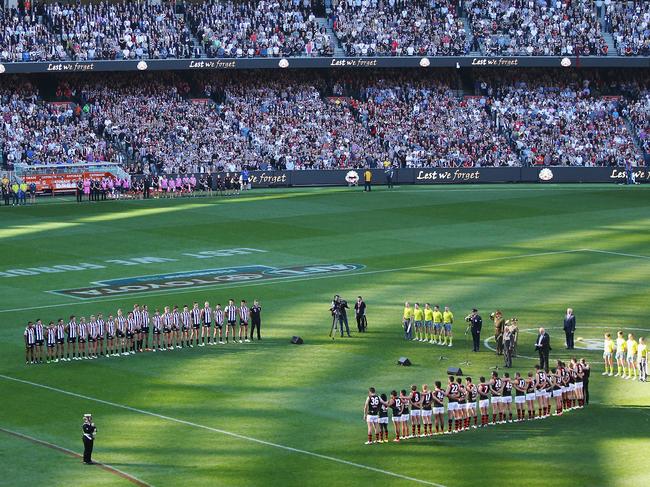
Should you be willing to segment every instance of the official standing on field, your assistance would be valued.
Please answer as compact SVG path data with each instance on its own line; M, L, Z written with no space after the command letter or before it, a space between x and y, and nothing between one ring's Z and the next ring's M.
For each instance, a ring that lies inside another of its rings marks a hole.
M466 317L466 321L469 322L472 336L473 340L473 352L479 352L480 344L480 336L482 325L482 318L478 313L478 309L474 308L469 316Z
M82 432L82 436L84 447L83 462L86 464L93 464L91 456L93 451L94 441L96 435L97 429L95 425L92 421L92 417L91 414L84 414L83 419Z
M365 312L366 310L366 304L363 300L361 296L358 296L357 300L354 306L355 312L355 316L359 332L365 332L366 330L367 324Z
M548 373L549 367L549 354L552 349L550 345L550 336L546 332L544 328L540 328L538 336L535 343L535 347L536 351L538 351L540 359L540 367Z
M257 339L261 340L260 332L261 324L261 307L258 300L254 300L253 306L250 309L251 325L250 339L253 340L254 331L257 330Z
M566 339L566 348L570 350L574 350L574 337L576 325L576 319L572 308L568 308L564 319L563 330L564 328Z

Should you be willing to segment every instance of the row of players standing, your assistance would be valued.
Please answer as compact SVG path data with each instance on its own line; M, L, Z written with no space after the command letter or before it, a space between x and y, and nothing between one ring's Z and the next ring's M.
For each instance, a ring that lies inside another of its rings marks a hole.
M490 381L481 376L477 386L470 377L462 378L449 376L447 386L443 387L441 381L436 381L433 391L424 383L421 392L415 384L409 390L392 391L389 398L384 394L378 395L374 387L370 387L364 406L363 420L368 424L368 444L373 443L373 433L377 443L388 442L388 420L390 411L395 429L395 440L453 433L494 424L502 424L550 417L552 408L551 399L555 399L555 416L562 415L564 411L584 407L588 402L588 382L590 374L590 365L583 359L572 358L568 365L558 359L557 366L548 373L538 365L524 377L518 371L512 380L509 373L504 373L502 378L496 371L492 372ZM513 392L517 418L513 418ZM445 431L445 400L447 416L447 431ZM409 420L412 424L410 433L408 426ZM480 425L478 417L479 411L481 416ZM490 422L490 405L492 414Z
M118 309L115 317L110 313L105 321L103 314L91 315L89 322L83 316L78 320L73 314L67 324L60 318L57 323L51 322L46 327L39 318L35 323L30 321L24 332L26 351L26 364L36 363L94 359L100 356L106 357L132 354L145 351L169 351L180 348L228 343L231 338L233 343L250 342L257 331L257 338L261 341L261 306L257 299L249 309L245 299L237 307L231 298L226 306L216 305L214 310L207 301L201 309L196 301L191 309L185 304L181 310L177 305L164 307L161 313L158 308L151 316L147 305L141 307L137 304L125 315L122 309ZM47 345L47 357L43 356L43 346ZM249 322L252 326L249 338ZM215 325L211 333L213 320Z
M187 175L152 177L135 178L131 181L127 178L108 177L97 179L84 178L77 180L75 187L77 202L87 201L103 201L109 199L116 199L127 196L132 198L171 197L194 195L201 191L210 197L215 190L217 194L229 196L251 189L249 173L244 171L239 174L233 173L217 174L213 182L211 174L202 174L198 180L193 174Z

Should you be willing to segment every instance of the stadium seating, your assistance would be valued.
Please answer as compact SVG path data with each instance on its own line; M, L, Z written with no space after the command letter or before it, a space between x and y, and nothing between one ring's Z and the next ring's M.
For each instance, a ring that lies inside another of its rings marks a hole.
M539 72L494 73L477 79L476 96L458 91L459 79L453 70L433 73L371 72L361 76L327 76L309 71L292 73L271 73L251 79L248 74L193 73L185 76L171 73L143 73L134 84L132 74L65 76L46 102L40 93L38 78L2 78L0 110L4 122L0 127L0 142L5 163L70 163L105 161L122 163L131 173L154 172L180 173L249 168L304 169L379 166L386 160L404 167L514 166L524 164L599 166L619 165L630 159L640 165L648 152L650 97L640 83L630 79L617 84L597 76L574 78L567 72L543 75Z
M332 56L339 46L345 54L352 56L433 56L464 55L474 51L490 56L540 56L559 55L602 56L610 54L633 56L650 56L650 2L638 0L612 0L603 7L591 0L469 0L461 3L455 0L336 0L325 2L332 8L325 12L312 6L311 0L209 0L205 2L133 2L123 0L83 3L37 3L27 8L0 8L0 62L132 59L160 59L319 56ZM609 53L604 33L610 34L618 53Z

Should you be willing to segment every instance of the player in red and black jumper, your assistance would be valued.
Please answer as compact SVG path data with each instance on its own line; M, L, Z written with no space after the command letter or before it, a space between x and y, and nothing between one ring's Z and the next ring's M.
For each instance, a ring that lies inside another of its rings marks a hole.
M456 431L463 431L467 428L465 424L466 424L467 413L466 409L467 403L467 392L460 377L459 376L456 380L457 385L459 386L458 395L457 420Z
M479 407L481 414L481 427L486 427L489 423L489 386L486 382L485 377L481 376L479 380L480 382L478 386L477 385L479 400Z
M448 376L448 383L446 391L446 395L448 399L448 429L447 433L452 433L452 426L455 426L455 431L458 427L457 413L458 403L458 399L459 387L455 380L453 376Z
M388 402L388 406L392 411L392 420L394 425L395 431L395 435L394 442L399 442L402 431L401 425L402 409L402 403L397 391L393 390L391 393L391 397Z
M433 393L429 389L427 384L423 384L422 388L421 399L421 420L423 424L424 432L424 436L430 436L433 434L432 427L432 411Z
M435 381L435 389L433 393L433 411L435 427L436 434L444 433L445 426L444 423L444 400L446 396L446 392L442 389L442 385L440 381Z
M526 381L519 372L517 372L514 379L513 386L515 390L515 405L517 413L517 421L521 421L525 419L526 391Z
M411 419L412 437L422 436L421 431L421 405L420 403L421 397L420 393L417 389L417 385L412 385L411 388L410 400L411 402ZM417 436L416 433L416 426L417 428Z
M379 418L380 440L382 442L389 442L388 423L388 408L389 410L386 394L382 393L380 396L381 400L382 400L379 411Z
M478 391L477 386L473 384L471 376L465 378L466 383L465 387L468 395L468 399L467 416L465 424L467 429L470 427L472 416L474 420L474 424L473 426L475 429L478 425L478 419L476 405L477 400L478 396Z

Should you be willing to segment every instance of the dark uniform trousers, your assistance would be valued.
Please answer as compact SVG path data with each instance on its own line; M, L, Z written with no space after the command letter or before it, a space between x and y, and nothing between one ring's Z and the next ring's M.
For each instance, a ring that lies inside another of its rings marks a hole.
M253 306L250 311L251 321L251 325L250 338L252 341L255 330L257 333L257 340L261 340L260 332L261 324L261 307L257 306Z
M480 330L476 329L473 326L471 330L473 341L473 351L477 352L479 351L480 343Z
M84 446L84 450L83 459L84 463L91 463L92 461L91 457L92 455L94 440L94 434L96 430L94 423L84 423L82 426L82 438Z
M251 327L250 338L253 339L254 332L256 331L258 340L261 340L260 331L261 321L259 317L258 318L252 317L251 320Z

